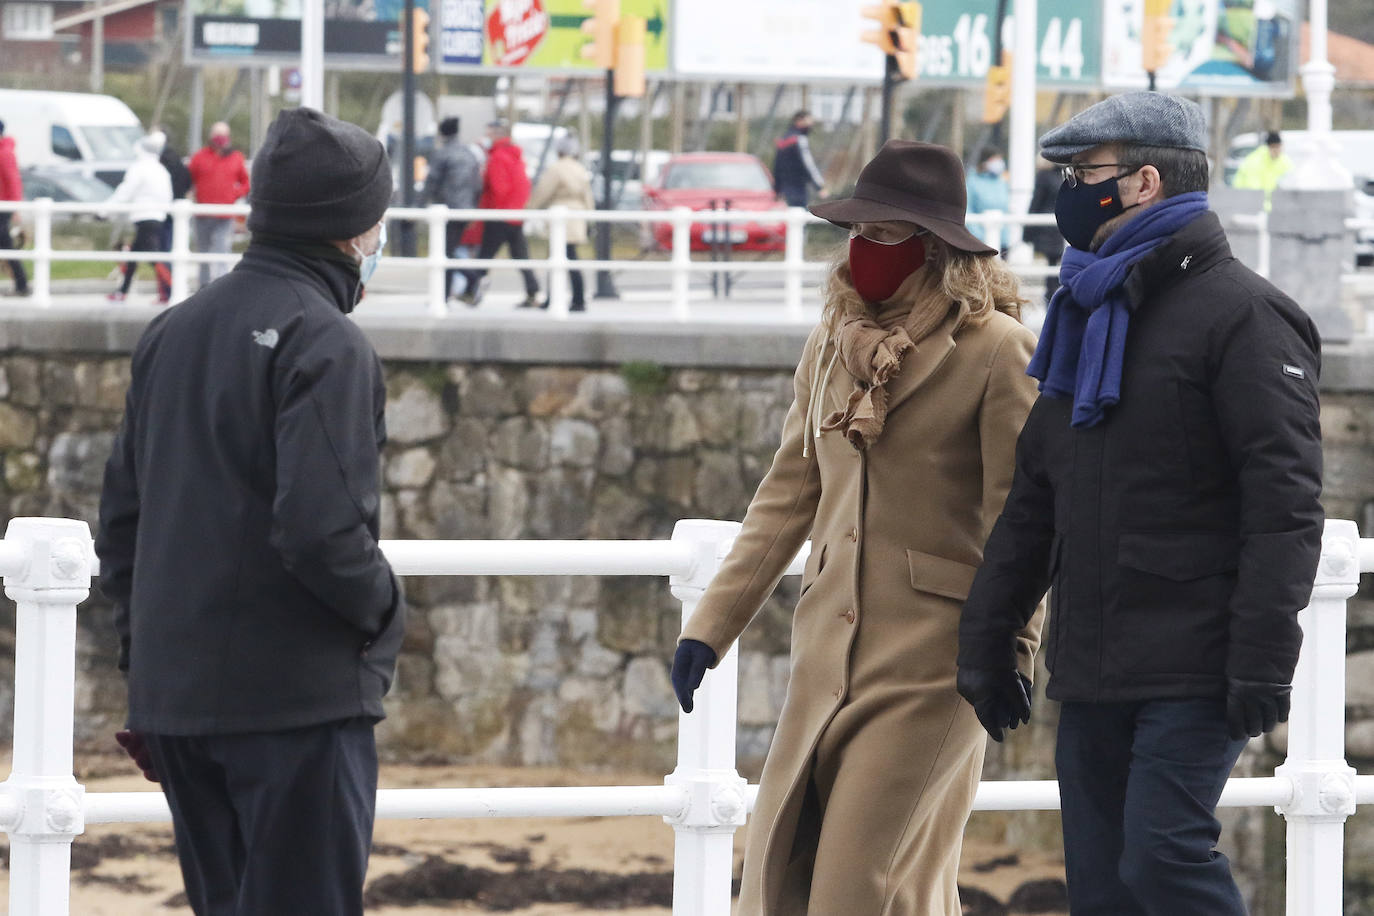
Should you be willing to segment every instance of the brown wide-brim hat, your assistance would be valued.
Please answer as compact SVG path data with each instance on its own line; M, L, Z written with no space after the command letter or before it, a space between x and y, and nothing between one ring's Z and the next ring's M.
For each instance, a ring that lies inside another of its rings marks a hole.
M896 220L911 222L929 231L956 249L979 255L996 255L999 250L984 244L964 226L967 203L964 167L959 157L946 147L907 140L889 140L860 173L853 195L848 198L817 203L809 208L814 215L845 228L857 223Z

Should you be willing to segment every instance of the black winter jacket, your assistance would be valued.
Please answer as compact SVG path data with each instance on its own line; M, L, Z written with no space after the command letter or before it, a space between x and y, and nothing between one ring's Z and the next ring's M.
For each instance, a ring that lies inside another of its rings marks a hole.
M163 734L207 734L281 730L358 716L380 718L405 625L402 593L378 547L379 449L385 440L383 376L378 358L361 331L345 314L357 299L358 269L340 252L273 247L256 240L232 272L151 321L135 350L124 419L106 468L97 541L101 591L112 600L129 688L129 727Z
M1047 655L1051 699L1106 702L1225 694L1226 676L1273 683L1290 683L1302 636L1295 617L1311 596L1323 527L1318 382L1320 343L1314 324L1294 302L1233 258L1217 217L1209 211L1137 263L1125 281L1132 308L1119 402L1096 428L1070 427L1071 401L1040 396L1020 436L1014 481L962 613L958 662L965 667L1012 668L1014 636L1052 583Z

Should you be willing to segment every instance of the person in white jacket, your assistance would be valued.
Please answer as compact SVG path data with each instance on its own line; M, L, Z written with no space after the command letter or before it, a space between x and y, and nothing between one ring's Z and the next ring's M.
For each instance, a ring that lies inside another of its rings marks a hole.
M152 252L161 251L161 232L173 198L171 177L158 160L167 139L161 131L155 131L138 140L135 160L127 170L123 179L108 201L114 203L131 203L139 206L131 214L136 230L131 250L137 252L147 251ZM159 286L158 304L166 304L170 296L170 273L165 263L152 262ZM130 261L125 264L121 287L107 297L111 301L122 301L126 299L139 261Z

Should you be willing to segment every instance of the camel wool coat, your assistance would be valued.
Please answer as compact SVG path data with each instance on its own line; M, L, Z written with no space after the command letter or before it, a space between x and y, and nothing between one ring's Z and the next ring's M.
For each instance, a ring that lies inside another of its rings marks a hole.
M722 658L773 590L790 561L808 538L813 542L791 628L791 678L750 821L738 916L960 916L956 877L963 830L979 780L986 738L972 710L955 692L957 624L986 540L1012 481L1016 439L1036 396L1036 383L1024 374L1035 339L1016 319L999 312L954 334L962 305L905 357L899 373L888 382L889 412L882 434L865 452L854 449L840 432L806 433L814 373L823 372L835 349L822 327L811 333L795 376L795 398L784 424L781 447L750 505L738 539L681 635L707 644ZM843 408L856 383L838 360L822 391L821 417ZM1019 669L1029 678L1041 624L1038 615L1018 637Z

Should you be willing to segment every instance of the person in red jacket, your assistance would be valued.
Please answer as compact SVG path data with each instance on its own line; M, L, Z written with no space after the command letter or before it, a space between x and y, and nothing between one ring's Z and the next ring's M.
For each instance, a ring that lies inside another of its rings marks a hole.
M21 179L14 150L15 144L13 139L4 135L4 123L0 120L0 201L19 201L23 199ZM15 295L28 296L29 290L26 275L22 261L9 259L8 264L13 277ZM13 249L14 245L10 233L11 212L0 210L0 249Z
M231 146L230 128L226 122L217 122L211 128L208 144L193 156L189 165L196 201L202 204L231 204L248 195L250 180L243 153ZM198 252L226 254L231 250L233 216L195 216L194 221L195 247ZM203 286L226 273L230 267L227 263L201 263L198 282Z
M485 209L524 209L532 190L520 148L510 138L510 128L504 121L494 121L488 127L487 134L490 144L478 207ZM529 255L521 221L484 221L478 259L493 258L503 245L508 246L510 258L527 261ZM470 271L467 291L459 298L469 306L477 306L485 290L486 269ZM521 270L526 296L519 308L534 308L540 305L539 287L533 272L527 268Z

